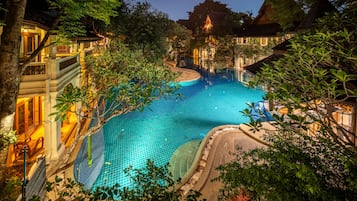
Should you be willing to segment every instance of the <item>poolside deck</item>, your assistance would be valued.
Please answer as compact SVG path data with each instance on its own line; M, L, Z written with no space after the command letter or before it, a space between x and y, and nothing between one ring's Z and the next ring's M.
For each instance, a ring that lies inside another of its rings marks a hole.
M231 153L236 153L237 147L241 147L243 152L244 151L250 150L255 148L268 146L263 139L263 137L267 131L273 131L276 129L269 123L264 121L263 128L258 132L252 132L249 126L243 125L225 125L214 128L208 133L202 144L202 147L197 155L199 160L194 162L195 167L188 173L188 178L183 178L181 188L185 194L191 189L196 190L202 193L201 198L210 201L216 201L219 194L219 189L223 187L222 183L217 181L213 182L211 180L219 176L219 172L215 169L221 165L230 162L236 158Z
M175 80L179 82L186 81L190 81L199 79L202 76L199 73L191 69L180 68L176 67L171 67L171 70L174 72L178 72L182 74Z
M178 82L187 81L191 81L199 79L202 76L196 71L191 69L176 67L177 66L173 63L175 62L166 62L166 65L170 67L171 71L181 73L181 75L175 80Z

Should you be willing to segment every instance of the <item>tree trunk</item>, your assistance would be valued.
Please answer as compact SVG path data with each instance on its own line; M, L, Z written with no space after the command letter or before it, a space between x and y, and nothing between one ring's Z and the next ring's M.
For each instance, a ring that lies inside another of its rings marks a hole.
M356 105L352 105L352 118L351 122L352 126L351 124L352 130L352 135L353 135L351 140L353 140L353 142L356 148L357 144L357 107Z
M3 30L1 37L0 54L0 129L5 130L10 130L13 128L14 116L16 108L16 102L18 94L21 77L21 70L19 67L19 58L21 39L21 27L23 22L27 0L8 0L6 5L7 11L5 15ZM3 184L6 171L6 158L7 154L0 154L0 182Z

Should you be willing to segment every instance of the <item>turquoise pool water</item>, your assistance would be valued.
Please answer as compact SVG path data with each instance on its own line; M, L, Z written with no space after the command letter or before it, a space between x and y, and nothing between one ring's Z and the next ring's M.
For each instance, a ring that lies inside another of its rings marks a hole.
M250 120L243 116L241 111L248 107L245 103L261 101L264 92L260 90L246 88L243 84L235 80L233 74L227 73L223 73L202 78L196 83L189 86L183 86L179 92L183 94L184 98L178 100L173 97L172 98L155 101L142 112L134 112L111 119L104 127L104 139L105 143L104 158L104 164L100 173L92 188L103 186L111 186L118 183L122 186L131 186L131 181L123 174L123 169L131 165L135 168L140 168L145 167L146 159L152 159L156 165L163 165L169 162L170 158L176 149L181 145L189 141L204 138L207 133L213 128L220 125L229 124L240 124Z

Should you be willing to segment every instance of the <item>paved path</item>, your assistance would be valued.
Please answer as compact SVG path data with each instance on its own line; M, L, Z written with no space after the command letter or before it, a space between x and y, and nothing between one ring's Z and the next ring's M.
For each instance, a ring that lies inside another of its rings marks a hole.
M225 131L215 137L214 141L207 160L207 164L200 178L194 186L193 189L201 192L202 196L200 197L207 199L207 201L216 201L219 194L219 190L222 186L221 182L215 181L216 182L210 181L219 176L219 172L215 169L220 165L225 164L236 158L232 153L236 153L237 147L241 147L243 151L265 146L244 133L244 132L237 130L232 131Z

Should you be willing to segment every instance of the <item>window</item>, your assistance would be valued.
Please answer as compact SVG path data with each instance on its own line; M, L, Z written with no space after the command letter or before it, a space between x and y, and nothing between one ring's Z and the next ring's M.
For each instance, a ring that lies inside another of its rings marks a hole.
M243 38L241 37L239 38L237 38L237 43L239 44L243 44Z
M41 121L40 112L41 105L41 101L39 97L36 97L32 98L27 98L23 99L17 103L16 109L14 126L14 130L16 130L17 135L20 135L25 133L29 131L30 129L35 128L36 124L35 121L39 122ZM37 110L37 117L35 116L36 114L36 108Z
M27 49L26 53L29 54L31 54L34 50L34 37L32 36L30 37L28 37L27 40Z
M36 48L35 43L35 35L27 35L29 36L24 36L24 54L27 56L29 56L35 49Z
M247 38L243 38L243 44L246 44L247 42Z
M25 32L22 36L22 50L20 54L21 59L22 58L26 58L30 56L35 50L38 46L37 41L38 43L38 35L36 34ZM37 58L35 58L36 61L39 60L39 56L40 56L39 54Z
M264 37L262 38L261 38L260 42L261 46L267 46L268 44L268 38Z

